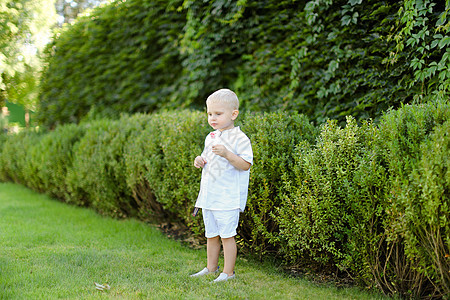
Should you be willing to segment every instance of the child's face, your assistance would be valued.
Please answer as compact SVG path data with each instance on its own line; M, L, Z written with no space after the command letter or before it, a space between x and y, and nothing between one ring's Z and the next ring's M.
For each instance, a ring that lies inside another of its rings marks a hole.
M210 103L207 105L208 123L213 129L223 131L234 127L234 121L237 117L239 112L231 108L230 105L222 103Z

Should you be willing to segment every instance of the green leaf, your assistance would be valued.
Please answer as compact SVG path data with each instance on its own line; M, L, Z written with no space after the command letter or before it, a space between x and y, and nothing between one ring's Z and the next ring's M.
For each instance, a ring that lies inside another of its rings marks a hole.
M421 69L422 65L422 63L418 58L414 58L411 62L410 64L413 69L413 70L420 69Z
M448 59L449 60L450 53L450 49L448 49L444 54L441 60L441 62L445 63Z
M341 22L342 26L346 26L349 25L352 20L350 16L348 15L346 15L342 17Z
M445 36L439 43L439 48L441 49L445 47L450 44L450 36Z
M357 4L361 4L362 2L362 0L349 0L349 3L353 6Z
M339 67L339 62L334 60L330 62L328 69L331 72L335 72Z
M444 25L444 24L446 21L447 11L445 11L441 13L436 23L436 27Z
M417 42L418 44L418 39L413 37L412 37L407 40L407 44L408 46L412 46L414 47Z
M357 22L359 14L358 12L355 12L352 17L352 23L357 24Z
M434 66L432 67L431 67L427 69L426 70L427 77L431 77L431 75L434 75L436 71L437 67L438 66Z
M432 49L436 47L439 43L440 40L436 40L438 39L434 40L433 40L431 44L430 49Z

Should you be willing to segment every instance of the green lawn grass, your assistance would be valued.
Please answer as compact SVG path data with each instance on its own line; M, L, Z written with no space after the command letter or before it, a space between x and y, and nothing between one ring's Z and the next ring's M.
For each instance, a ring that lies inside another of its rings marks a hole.
M194 250L166 237L152 226L135 220L116 220L100 216L91 210L70 206L33 192L22 186L9 183L0 183L0 299L104 299L208 299L212 298L239 299L384 299L379 295L374 295L356 288L340 288L316 284L302 279L290 277L273 266L239 258L236 265L236 280L215 284L209 283L214 279L213 275L201 278L190 278L189 274L200 270L205 266L206 250ZM104 292L95 289L94 282L110 284L111 289Z

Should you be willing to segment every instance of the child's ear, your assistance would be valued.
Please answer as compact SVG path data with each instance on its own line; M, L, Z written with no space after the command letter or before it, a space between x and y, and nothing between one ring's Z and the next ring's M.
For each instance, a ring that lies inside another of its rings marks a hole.
M237 110L233 110L232 115L232 119L233 121L238 117L239 113L239 111Z

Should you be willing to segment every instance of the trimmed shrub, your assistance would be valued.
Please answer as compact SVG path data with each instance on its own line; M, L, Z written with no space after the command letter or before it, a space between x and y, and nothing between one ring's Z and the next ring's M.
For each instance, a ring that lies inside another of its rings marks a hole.
M126 116L118 120L114 121L103 119L80 125L85 127L86 132L82 139L74 146L74 154L73 167L68 171L67 181L69 193L69 201L81 205L91 206L96 210L103 214L118 217L135 216L136 205L126 184L126 169L123 156L128 137L134 132L142 130L143 125L139 116L130 117Z
M6 135L8 128L7 129L8 123L8 119L1 115L0 118L0 141L4 135Z
M27 130L20 133L8 135L2 146L2 149L0 159L0 180L5 181L13 181L31 187L27 181L27 178L33 178L36 176L37 170L28 164L28 158L30 155L30 149L40 141L41 133L31 130Z
M398 110L388 112L377 126L367 122L357 126L355 120L348 119L346 128L340 128L334 120L324 125L315 145L300 143L294 156L294 180L284 180L281 205L274 215L274 220L279 224L280 232L276 241L280 253L291 263L346 271L367 286L378 286L387 294L419 298L429 296L443 297L448 291L448 273L449 265L446 256L449 252L448 194L448 135L449 103L444 101L420 105L407 105Z
M377 255L378 259L372 267L375 271L374 278L386 293L406 295L410 297L423 297L427 295L440 295L447 290L448 277L438 275L444 270L449 268L448 259L438 253L446 248L448 255L450 246L448 238L442 235L449 230L448 225L441 217L436 216L437 212L448 213L448 186L446 181L441 181L427 177L433 164L446 157L445 150L448 135L442 135L442 141L433 132L436 128L440 134L450 116L450 106L447 100L420 105L406 105L398 110L388 112L382 119L379 125L380 132L377 142L381 156L389 178L389 186L382 204L385 211L383 226L385 230ZM437 174L447 174L445 162L440 169L432 170ZM442 184L437 190L435 185ZM435 151L437 156L431 159ZM430 247L430 239L434 241ZM430 248L437 252L431 253ZM434 195L426 193L433 191ZM418 178L419 174L425 178Z
M384 173L377 161L372 148L377 133L375 125L366 122L359 127L353 118L348 118L346 127L342 128L334 121L329 121L324 125L314 146L303 143L299 145L295 154L294 180L284 180L284 188L281 192L283 199L282 205L278 210L275 218L280 225L280 233L279 237L280 251L290 262L295 263L308 261L310 265L316 265L316 267L346 270L352 273L359 273L363 269L364 257L369 256L368 250L375 246L372 240L379 226L378 198L383 189Z
M27 172L25 179L28 186L35 190L49 195L63 201L66 199L68 190L66 182L67 174L68 170L72 168L73 154L73 148L75 143L79 141L84 134L84 127L73 124L69 124L60 126L53 131L49 132L42 136L38 143L34 145L29 149L29 153L27 163L30 169L34 170L34 172Z
M163 169L163 159L162 150L160 146L160 132L159 127L162 123L156 115L142 115L143 123L143 129L129 136L129 140L124 150L124 159L126 171L126 183L134 200L137 204L139 218L146 220L163 220L168 218L167 214L160 203L157 200L155 196L154 185L149 179L157 176L157 174L161 174Z
M7 135L2 132L0 135L0 181L5 181L10 180L7 175L6 171L3 171L4 165L3 161L3 157L4 157L2 153L5 145L6 145L8 139Z
M201 218L191 218L191 212L198 194L201 175L193 165L194 158L202 152L204 139L209 131L209 126L206 121L206 115L199 112L181 111L155 114L149 119L145 128L126 149L125 158L127 173L127 183L139 206L141 217L175 220L188 225L196 232L202 232L201 225Z
M185 111L181 112L168 113L157 115L160 120L159 124L160 144L163 161L163 168L160 174L150 173L145 177L154 185L156 198L166 211L192 228L196 232L203 232L202 223L202 218L193 218L191 214L199 192L201 175L201 171L193 166L194 158L202 153L206 136L212 130L207 122L207 117L205 113Z
M317 135L317 130L309 121L307 117L294 113L274 112L276 113L251 114L244 117L242 128L251 141L254 157L254 164L251 168L248 199L246 211L241 218L241 224L239 228L240 242L246 249L261 256L267 253L275 253L277 248L276 237L278 233L278 224L274 221L273 214L281 204L282 200L280 196L283 189L282 182L283 178L291 178L294 163L292 158L296 145L302 142L307 143L312 143Z
M418 164L418 168L414 169L410 177L409 188L405 191L406 213L408 223L405 235L407 257L417 263L417 270L425 275L434 285L433 294L439 297L450 295L450 265L449 261L450 235L450 121L446 121L444 124L436 126L427 141L421 144L421 159Z

